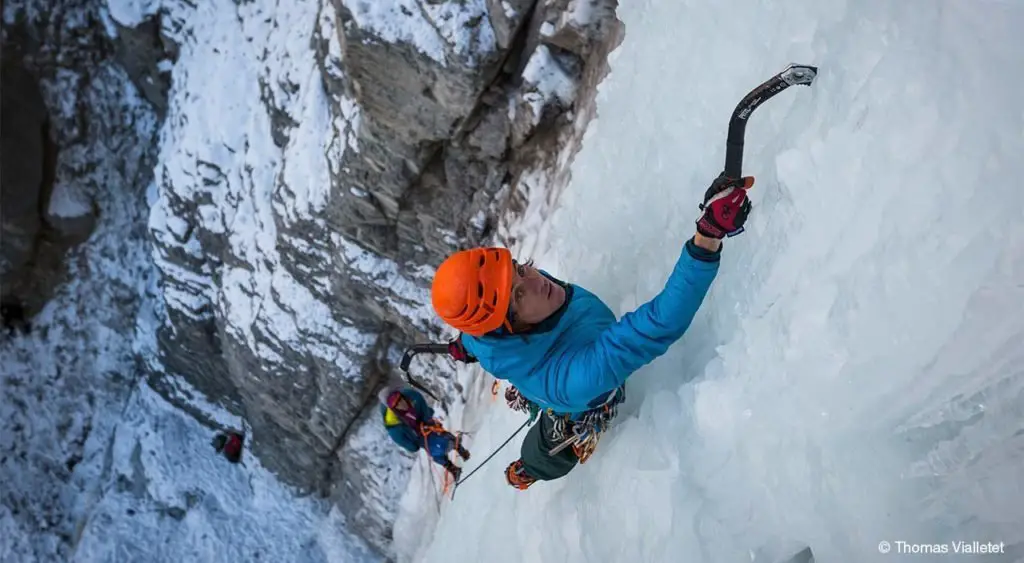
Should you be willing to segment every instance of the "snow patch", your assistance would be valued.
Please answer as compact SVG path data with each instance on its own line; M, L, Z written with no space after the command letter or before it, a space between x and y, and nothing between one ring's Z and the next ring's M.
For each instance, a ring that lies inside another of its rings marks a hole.
M597 13L596 7L599 1L595 0L571 0L568 15L575 24L579 27L584 27L596 21Z
M341 114L344 120L346 127L344 128L345 132L346 145L356 153L359 153L359 148L357 142L357 132L359 131L361 120L361 109L355 100L347 97L342 97L340 102Z
M470 218L469 222L472 227L478 232L482 232L486 225L488 217L486 211L481 208L474 216Z
M329 203L332 167L339 167L347 148L354 148L359 111L353 100L342 100L343 117L334 123L308 35L317 15L316 3L304 3L282 12L260 3L247 3L236 8L232 2L208 3L183 15L192 35L208 40L184 42L170 97L168 123L163 132L157 196L149 225L165 250L156 252L155 259L170 281L165 292L169 306L195 317L199 311L217 312L226 322L226 330L272 366L282 362L281 349L303 352L337 365L342 374L359 375L347 355L366 353L375 338L334 320L330 308L294 279L282 263L278 239L295 239L278 231L278 219L287 227L303 222L325 228L319 215ZM176 208L186 212L191 204L197 207L191 218L200 230L225 235L232 256L246 265L224 266L216 283L210 275L214 265L206 265L210 253L195 236L185 239L187 224L176 216ZM288 114L296 123L285 130L289 142L282 150L268 133L274 126L267 114L266 103ZM194 273L166 259L171 249L180 249L196 257L201 265ZM323 290L329 285L321 279L313 284ZM339 146L331 141L339 134L343 140ZM181 93L203 92L202 97Z
M357 26L370 32L386 42L403 42L413 45L421 52L437 62L447 66L449 53L475 62L495 49L495 36L487 14L486 0L472 0L433 2L421 2L417 0L357 0L347 5Z
M323 89L318 71L313 67L302 90L304 97L299 103L301 114L298 127L292 130L282 174L282 178L290 197L287 205L283 206L282 212L293 222L300 217L309 219L326 209L331 185L331 178L328 168L328 155L324 152L323 141L332 134L332 126L326 94Z
M115 21L112 17L108 8L104 5L99 11L100 20L107 36L112 39L118 38L119 33L118 28Z
M122 26L131 28L141 24L144 20L153 15L159 10L162 0L108 0L107 5L107 10L111 18L116 21Z
M392 261L372 254L340 236L335 236L334 241L335 245L341 252L341 259L357 276L383 289L388 290L393 295L386 298L387 304L404 317L424 328L440 326L431 305L429 290L421 284L408 279L400 273L399 265Z
M544 107L553 101L557 101L564 106L570 106L575 97L576 89L576 83L561 67L554 59L550 50L546 45L539 45L531 56L522 74L525 85L523 98L529 105L533 112L533 124L537 124L541 117Z
M81 69L61 69L41 79L40 87L50 109L51 124L62 143L55 181L55 200L49 211L62 216L77 216L82 207L70 200L85 199L97 210L94 230L89 239L69 252L64 260L65 280L31 321L32 329L28 334L3 332L0 342L0 480L5 484L0 490L0 561L66 561L76 523L86 517L90 495L101 475L112 430L126 398L141 373L136 361L134 337L137 317L159 315L158 296L150 292L156 274L148 260L148 242L144 234L146 212L140 182L151 155L147 154L156 122L151 106L139 96L118 64L97 57L84 76ZM50 19L38 29L48 37L89 38L93 22L82 8L21 2L29 18L43 9ZM71 41L48 43L41 63L73 59L69 49L89 49L95 46ZM88 129L80 127L78 108L89 108ZM5 3L5 18L12 8Z
M92 206L88 196L81 191L78 185L67 181L55 182L51 195L47 211L50 216L69 218L81 217L92 213Z
M332 9L327 9L321 11L319 26L319 31L321 38L327 39L328 45L325 64L327 73L334 78L341 78L343 75L343 62L344 54L339 34L340 32L336 17L336 11Z
M112 469L101 485L101 495L82 524L81 538L76 547L76 559L88 561L127 560L179 561L196 560L215 562L245 560L325 562L334 557L353 562L375 561L377 557L360 541L344 532L343 518L331 512L327 503L308 497L298 497L295 491L282 485L247 450L240 465L228 464L209 444L212 431L180 412L144 384L136 391L114 433Z
M506 18L510 19L514 19L518 12L515 9L507 0L502 0L501 4Z

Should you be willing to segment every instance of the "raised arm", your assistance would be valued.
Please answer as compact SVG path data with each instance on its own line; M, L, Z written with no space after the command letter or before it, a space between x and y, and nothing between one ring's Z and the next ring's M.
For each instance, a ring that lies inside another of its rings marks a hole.
M567 394L571 396L587 396L594 397L622 385L632 373L666 352L670 346L682 336L692 321L718 271L720 251L710 251L689 240L683 250L665 286L659 294L605 329L595 341L574 354L562 368Z
M740 234L751 208L746 192L753 186L754 178L729 179L723 173L709 186L700 209L704 212L697 221L697 233L686 244L665 286L659 294L606 329L595 342L580 350L563 369L567 372L563 381L569 395L597 396L623 384L632 373L666 352L671 345L681 337L690 325L718 271L722 237Z

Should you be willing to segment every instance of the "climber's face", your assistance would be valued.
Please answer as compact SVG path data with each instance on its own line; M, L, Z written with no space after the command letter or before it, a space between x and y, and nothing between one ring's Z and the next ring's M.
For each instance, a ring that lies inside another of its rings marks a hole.
M565 301L566 295L564 288L546 277L529 262L522 264L513 261L514 268L509 315L513 328L520 328L524 325L534 325L544 320L560 308Z
M400 392L396 391L389 396L387 401L388 407L397 412L409 412L411 409L411 404Z

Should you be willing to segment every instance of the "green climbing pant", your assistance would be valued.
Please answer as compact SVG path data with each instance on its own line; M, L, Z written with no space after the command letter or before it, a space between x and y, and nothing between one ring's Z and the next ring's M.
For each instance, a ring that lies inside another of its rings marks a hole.
M554 421L549 413L541 412L537 423L532 426L526 435L521 447L521 457L525 472L530 476L540 480L552 480L560 478L569 473L578 463L578 458L571 447L567 447L553 456L548 453L560 443L553 438Z
M568 446L553 455L549 453L573 434L573 425L589 429L586 433L599 435L616 416L618 407L625 399L625 385L603 395L593 409L584 413L573 422L565 419L565 415L554 414L547 411L540 411L539 421L530 428L521 446L521 456L525 473L539 480L553 480L566 476L580 461L572 446ZM585 461L591 453L582 453ZM562 424L556 424L557 419ZM557 425L563 427L558 430Z

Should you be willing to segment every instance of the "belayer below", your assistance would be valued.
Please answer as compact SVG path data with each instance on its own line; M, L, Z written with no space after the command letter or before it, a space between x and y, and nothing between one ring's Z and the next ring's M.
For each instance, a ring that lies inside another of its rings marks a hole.
M411 453L415 453L423 446L433 461L446 469L456 482L461 475L461 468L455 465L449 458L449 454L454 448L464 460L470 459L470 453L451 432L447 431L434 417L434 411L419 392L411 388L387 387L380 391L378 397L381 403L380 410L384 425L390 437L400 446Z
M557 480L588 459L624 397L625 382L632 373L665 353L687 330L718 271L722 238L740 233L752 207L746 193L753 186L753 177L731 179L721 173L705 193L694 236L686 242L662 291L651 300L617 320L607 304L582 287L556 279L530 262L518 263L506 248L475 248L454 253L438 267L432 286L432 306L444 322L462 333L452 344L466 361L478 361L485 370L511 384L505 395L510 407L530 413L531 419L542 411L539 423L531 427L521 446L521 457L505 469L508 484L523 491L539 480Z

